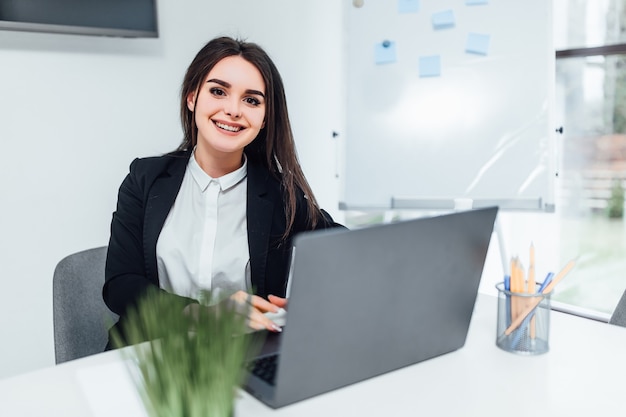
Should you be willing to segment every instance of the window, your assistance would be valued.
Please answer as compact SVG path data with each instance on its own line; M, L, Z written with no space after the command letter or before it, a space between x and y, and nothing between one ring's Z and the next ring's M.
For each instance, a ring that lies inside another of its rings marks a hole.
M579 255L575 274L563 282L562 287L554 295L555 300L587 309L611 314L626 286L626 226L624 222L624 189L626 182L626 3L622 0L554 0L554 36L556 52L556 118L563 125L561 166L557 183L557 213L560 217L561 256L562 262Z

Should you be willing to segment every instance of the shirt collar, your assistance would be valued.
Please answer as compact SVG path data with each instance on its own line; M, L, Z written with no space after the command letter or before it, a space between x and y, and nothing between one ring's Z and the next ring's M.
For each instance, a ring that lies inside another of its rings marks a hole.
M217 178L212 178L205 172L202 169L195 158L195 152L192 152L188 166L189 169L195 181L203 193L212 181L217 183L222 191L225 191L235 186L245 178L247 174L247 157L243 153L244 161L241 167L234 171Z

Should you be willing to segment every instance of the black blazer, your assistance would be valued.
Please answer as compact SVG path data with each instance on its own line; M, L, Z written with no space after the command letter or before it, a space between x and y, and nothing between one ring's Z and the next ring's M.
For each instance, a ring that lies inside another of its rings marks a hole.
M157 239L182 183L191 152L187 151L169 154L165 156L135 159L130 166L130 172L120 186L117 207L113 215L105 271L105 283L103 289L103 298L109 309L118 314L122 322L127 308L135 304L138 298L150 287L159 288L156 254ZM279 181L260 163L248 157L247 192L247 219L251 274L251 281L255 294L265 297L271 294L285 296L287 277L293 237L299 232L310 230L306 220L308 213L303 192L298 192L295 222L287 240L282 239L286 226L284 210L284 195ZM341 227L323 210L316 228ZM196 301L188 298L189 303Z

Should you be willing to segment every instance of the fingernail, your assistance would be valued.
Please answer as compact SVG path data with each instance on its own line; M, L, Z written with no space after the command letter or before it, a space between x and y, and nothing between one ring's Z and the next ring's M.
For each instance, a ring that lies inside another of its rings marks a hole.
M278 332L282 332L282 328L279 326L275 324L272 324L271 327L274 331Z

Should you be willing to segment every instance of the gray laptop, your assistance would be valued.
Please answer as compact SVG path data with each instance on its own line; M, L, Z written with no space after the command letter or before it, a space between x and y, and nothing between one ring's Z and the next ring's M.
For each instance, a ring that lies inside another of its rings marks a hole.
M282 334L269 334L255 369L251 371L244 386L247 391L271 407L278 408L326 392L459 349L464 345L498 208L492 207L351 230L316 231L299 235L295 241L288 312Z

